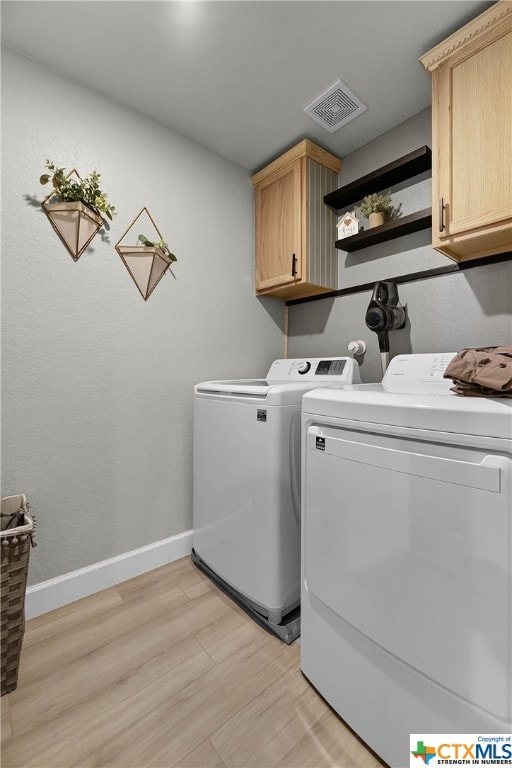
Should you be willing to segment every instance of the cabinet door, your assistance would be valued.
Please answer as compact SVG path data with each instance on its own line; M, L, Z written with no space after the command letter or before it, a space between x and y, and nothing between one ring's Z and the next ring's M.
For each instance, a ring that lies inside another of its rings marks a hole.
M296 283L301 280L303 267L302 260L302 209L303 205L302 182L304 163L303 159L299 159L260 183L256 189L256 290L264 290L276 286Z
M491 227L503 228L512 218L512 153L511 148L512 82L512 31L500 36L494 31L485 38L477 40L449 59L434 74L434 131L436 143L437 178L435 182L433 222L434 245L442 245L447 238L478 230L484 232ZM444 203L444 211L439 207Z

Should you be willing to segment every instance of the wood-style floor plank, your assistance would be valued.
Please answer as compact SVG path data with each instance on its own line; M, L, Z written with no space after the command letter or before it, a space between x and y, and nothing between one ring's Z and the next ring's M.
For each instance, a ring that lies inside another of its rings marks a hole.
M231 767L244 766L248 768L259 766L276 766L323 715L325 711L325 704L308 683L299 670L299 649L295 646L296 662L264 691L263 695L255 698L228 721L209 738L226 765Z
M213 746L210 740L206 740L176 764L176 768L204 768L208 765L208 768L225 768L225 765Z
M30 622L30 631L26 631L23 643L24 657L27 653L27 648L39 642L45 641L56 634L60 635L78 624L83 624L88 621L97 622L103 614L107 614L122 603L122 599L116 588L110 588L91 596L82 599L33 619Z
M0 700L1 728L1 733L2 743L7 742L11 738L12 734L10 706L9 695L3 695Z
M323 715L278 764L279 768L330 768L334 766L341 768L382 768L382 764L352 733L325 704L326 710Z
M81 656L76 658L72 664L63 666L55 670L52 680L52 697L48 697L48 678L38 676L32 681L28 672L24 687L13 694L11 705L13 716L17 724L16 735L32 728L40 722L57 717L76 703L77 691L84 700L99 694L106 686L115 685L126 676L128 670L135 671L156 660L163 660L169 651L169 640L166 631L173 636L174 645L192 637L200 620L211 620L209 612L205 610L206 606L195 606L196 601L177 602L169 600L163 603L166 613L138 627L136 632L124 634L111 640L107 633L103 638L103 642ZM211 606L210 600L207 607L217 614L218 606Z
M247 619L247 615L235 606L236 610L232 610L226 615L220 617L208 627L196 635L197 640L215 662L219 663L227 659L254 640L257 635L268 639L268 635L265 630ZM230 600L223 595L225 602Z
M110 739L95 753L95 761L86 763L88 767L105 765L132 768L175 765L254 696L262 692L293 660L286 652L286 648L276 649L270 639L258 637L252 643L224 662L219 664L176 694L168 697L167 701L141 718L137 723ZM239 673L243 665L243 676Z
M212 666L212 660L194 640L187 640L171 648L163 657L154 659L136 670L127 670L125 677L88 699L83 699L78 690L76 704L50 720L44 720L34 728L7 742L3 755L2 766L10 768L68 768L80 762L114 734L128 730L155 708L162 704L174 691L188 684ZM52 686L49 682L47 695L51 695Z
M2 697L2 767L9 768L272 768L283 765L289 768L377 768L381 764L351 733L312 688L300 672L298 644L287 646L257 625L192 565L189 558L185 558L27 623L17 690Z
M163 592L151 597L151 601L131 602L127 604L121 603L115 610L111 610L97 621L87 620L62 633L56 633L45 641L22 649L20 668L23 678L32 682L37 679L48 678L50 674L58 672L64 667L68 667L82 657L91 653L105 644L126 635L135 633L147 623L162 613L166 613L174 608L178 610L179 603L184 606L187 601L186 596L178 589L169 588L169 592Z

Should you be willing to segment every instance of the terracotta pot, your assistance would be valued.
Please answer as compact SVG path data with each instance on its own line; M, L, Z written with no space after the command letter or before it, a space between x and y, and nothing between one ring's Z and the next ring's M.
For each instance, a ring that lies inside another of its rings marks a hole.
M369 228L372 228L383 225L385 221L385 217L384 213L380 212L374 212L369 215Z

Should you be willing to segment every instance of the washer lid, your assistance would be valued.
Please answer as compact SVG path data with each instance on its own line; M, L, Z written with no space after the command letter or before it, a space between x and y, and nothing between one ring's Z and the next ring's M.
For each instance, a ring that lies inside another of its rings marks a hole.
M294 405L299 408L304 394L314 386L311 381L297 382L269 382L265 380L236 380L234 381L215 381L199 383L195 388L195 396L201 398L209 398L233 402L263 403L267 406L277 406Z
M246 400L256 401L265 399L267 405L281 405L300 404L302 396L305 392L315 387L325 387L360 382L359 366L351 357L332 357L328 358L286 359L274 360L265 379L248 379L213 381L202 382L195 387L196 397L217 397L217 399Z
M204 393L210 394L219 393L226 395L259 397L266 398L271 386L267 380L263 379L241 379L239 380L207 381L196 385L195 392L199 394Z

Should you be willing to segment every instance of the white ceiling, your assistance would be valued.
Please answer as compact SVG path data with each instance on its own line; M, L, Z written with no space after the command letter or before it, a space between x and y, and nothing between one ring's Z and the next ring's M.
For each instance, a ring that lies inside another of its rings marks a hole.
M127 0L3 0L2 5L2 42L87 86L154 119L254 172L302 138L309 138L342 157L430 104L430 79L418 62L418 57L493 3L476 0L227 0ZM369 110L334 134L329 134L303 113L303 108L339 78L367 105Z

